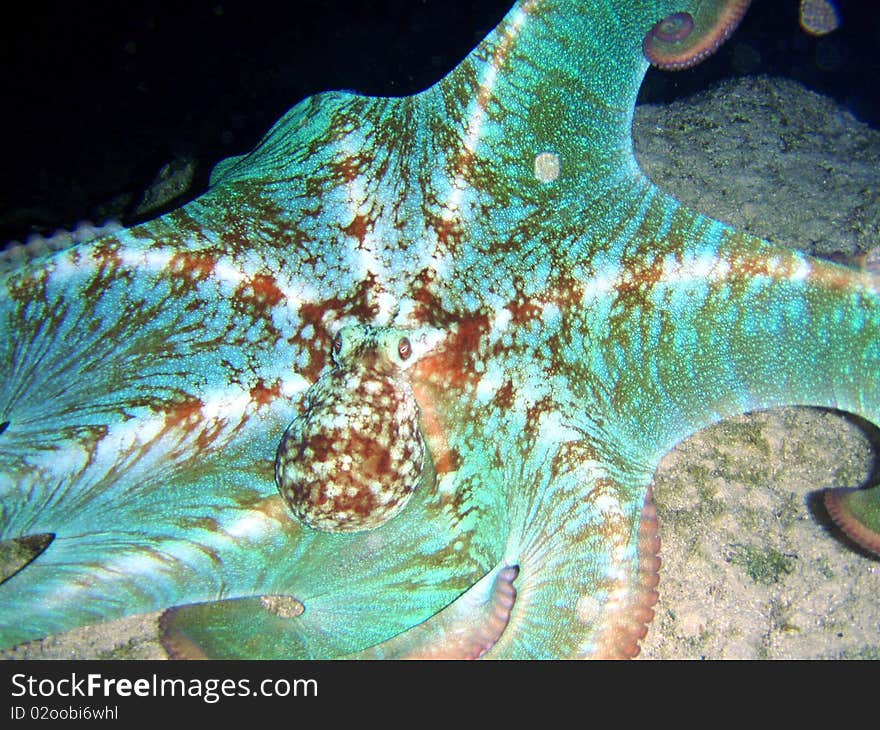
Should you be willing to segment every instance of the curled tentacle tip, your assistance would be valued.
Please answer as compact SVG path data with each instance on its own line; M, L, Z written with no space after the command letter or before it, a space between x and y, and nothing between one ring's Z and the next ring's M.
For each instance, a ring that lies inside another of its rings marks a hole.
M511 566L507 566L500 570L497 578L511 583L518 577L519 573L519 565L513 565Z
M475 639L475 646L471 652L464 652L464 657L479 659L486 655L498 641L508 625L517 596L517 590L513 584L519 574L519 565L503 567L498 573L495 580L489 615Z
M679 12L666 17L657 23L646 38L652 38L658 41L669 43L673 43L686 40L692 33L695 27L693 16L689 13L685 12Z
M850 539L863 548L880 556L880 488L869 489L839 488L825 490L824 495L824 503L833 521Z
M838 28L841 22L839 12L833 0L800 0L799 9L799 22L802 29L807 33L814 36L821 36L832 32Z
M164 611L159 618L159 633L161 643L169 658L179 660L204 660L210 658L199 645L197 641L193 640L184 633L179 631L175 625L181 610L187 607L173 607Z
M646 35L643 41L643 51L647 59L658 68L676 70L692 67L711 55L730 35L737 26L752 0L708 0L692 12L678 12L670 14L656 23Z
M505 627L509 619L510 613L516 601L517 591L513 584L519 574L519 565L507 566L500 570L496 578L494 589L496 613L503 618Z
M305 612L304 604L292 596L281 594L266 594L175 606L164 611L159 619L159 636L164 649L170 658L191 660L206 659L244 659L258 657L284 659L304 658L303 648L298 633L301 626L297 618Z
M623 659L636 657L641 650L640 643L647 634L648 628L654 617L654 607L660 597L658 592L660 561L658 553L660 548L659 525L656 507L653 500L653 488L649 485L640 517L637 543L638 549L638 574L629 596L612 614L605 625L596 656L607 659Z
M0 584L25 568L49 547L56 536L52 533L39 533L0 541Z

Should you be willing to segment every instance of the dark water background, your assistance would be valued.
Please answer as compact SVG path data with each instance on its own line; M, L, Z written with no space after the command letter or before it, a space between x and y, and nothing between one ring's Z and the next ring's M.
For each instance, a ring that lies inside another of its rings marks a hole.
M116 197L118 209L130 211L139 193L146 189L164 164L182 157L194 158L195 173L189 196L202 189L216 160L249 150L278 117L299 100L318 91L343 88L376 95L405 95L425 88L446 74L493 28L510 7L511 0L452 2L445 0L335 0L331 2L243 2L228 0L172 2L91 0L83 3L49 2L5 12L0 49L0 84L4 113L3 173L0 177L0 242L102 216L96 207ZM838 0L844 24L838 31L818 39L805 34L797 23L797 0L755 0L741 27L717 55L691 71L671 73L650 70L640 98L654 102L686 96L720 79L741 74L771 73L797 79L813 89L833 96L867 123L880 128L880 1Z

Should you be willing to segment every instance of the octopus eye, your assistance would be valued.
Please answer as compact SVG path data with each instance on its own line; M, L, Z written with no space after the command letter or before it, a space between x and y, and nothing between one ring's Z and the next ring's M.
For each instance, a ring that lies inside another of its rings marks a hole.
M412 352L412 347L410 342L408 338L402 337L398 343L398 353L401 359L406 361L411 356Z
M342 337L340 332L335 337L332 344L331 350L333 357L339 356L342 350Z

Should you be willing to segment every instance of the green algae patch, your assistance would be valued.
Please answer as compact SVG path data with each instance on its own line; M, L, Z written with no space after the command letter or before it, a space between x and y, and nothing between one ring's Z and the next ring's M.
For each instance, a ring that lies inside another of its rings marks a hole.
M781 552L771 547L758 547L742 544L731 544L725 554L724 558L728 563L743 567L747 575L757 583L767 585L779 582L781 577L789 574L793 571L797 558L795 554Z

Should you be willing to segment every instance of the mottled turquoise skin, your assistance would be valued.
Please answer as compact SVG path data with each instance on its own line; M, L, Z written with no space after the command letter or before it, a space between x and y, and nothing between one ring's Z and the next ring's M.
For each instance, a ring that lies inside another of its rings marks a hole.
M522 2L446 79L412 98L378 99L333 92L306 99L282 118L253 152L218 165L209 191L188 205L153 221L29 263L0 280L0 420L11 424L0 436L0 539L52 532L56 540L30 566L0 585L0 642L3 646L111 618L184 604L219 601L178 611L162 626L170 638L212 656L283 657L394 656L445 647L459 655L458 628L491 621L495 572L516 565L516 601L489 657L546 657L631 654L652 598L639 567L639 519L654 470L663 454L688 434L732 414L789 403L836 407L879 422L880 298L867 275L772 246L686 208L659 190L639 171L631 147L631 124L636 95L647 66L641 40L658 19L699 2L591 2ZM410 374L432 463L413 499L397 517L369 533L329 534L300 527L285 510L272 480L275 452L307 389L330 364L330 343L342 325L359 324L411 331L420 349ZM306 610L289 618L265 610L260 595L292 595ZM558 174L535 171L535 158L545 152L558 161Z

